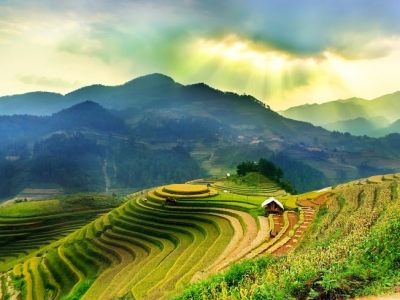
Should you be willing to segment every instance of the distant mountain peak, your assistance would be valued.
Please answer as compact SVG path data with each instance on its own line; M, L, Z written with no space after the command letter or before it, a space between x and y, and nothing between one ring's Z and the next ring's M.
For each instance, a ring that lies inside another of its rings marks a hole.
M163 74L159 73L155 73L147 75L138 77L123 84L123 86L132 85L153 85L155 86L167 84L177 84L172 78Z
M58 123L61 129L72 130L70 129L78 130L86 127L104 131L110 131L125 132L127 131L127 127L123 120L118 118L108 110L96 102L87 99L86 101L79 103L52 115L52 116Z
M80 103L74 105L66 109L64 109L57 113L54 114L62 114L69 113L75 111L86 111L91 110L89 111L96 110L106 111L106 109L96 102L89 100L87 100Z
M96 102L95 102L91 100L87 100L85 101L84 101L73 106L70 108L77 107L97 107L97 108L99 107L104 108L101 105Z

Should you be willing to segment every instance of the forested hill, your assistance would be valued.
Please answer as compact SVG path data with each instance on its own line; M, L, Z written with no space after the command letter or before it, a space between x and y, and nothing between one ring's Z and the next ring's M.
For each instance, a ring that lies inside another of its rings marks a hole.
M134 132L124 121L96 103L87 101L47 117L40 117L24 115L20 116L0 116L0 137L3 142L0 146L0 198L13 196L26 187L61 187L67 192L92 191L106 191L111 188L140 188L172 182L180 182L206 176L205 172L190 155L188 148L184 147L157 148L135 141Z
M253 161L263 157L274 160L299 192L323 187L348 180L370 176L374 174L393 173L400 171L400 134L393 134L378 139L359 137L329 131L305 122L294 121L283 117L252 96L219 91L202 83L184 86L164 75L154 74L135 79L119 86L111 87L96 85L82 88L66 95L33 93L0 98L0 108L3 114L28 105L24 115L0 116L0 198L14 195L24 187L41 185L60 186L68 190L90 190L107 191L114 188L143 188L171 182L180 182L206 176L224 176L228 172L233 172L239 163L246 160ZM46 107L49 116L30 116L40 110L42 115ZM87 146L83 150L78 143Z

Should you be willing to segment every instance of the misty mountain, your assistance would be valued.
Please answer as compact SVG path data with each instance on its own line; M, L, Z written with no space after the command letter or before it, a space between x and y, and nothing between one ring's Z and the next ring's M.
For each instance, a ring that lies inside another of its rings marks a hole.
M24 114L37 115L39 116L50 115L79 103L89 100L93 100L102 106L109 109L124 109L130 107L146 107L154 101L161 99L172 101L175 99L174 92L182 86L169 77L161 74L152 74L135 79L118 86L106 86L97 84L81 88L65 95L46 92L34 92L18 95L6 96L0 97L0 115ZM168 99L164 99L167 94Z
M4 96L0 97L0 115L12 115L17 114L21 115L26 114L41 116L42 115L49 115L69 106L64 101L64 96L60 94L55 93L43 92L30 92L32 93L20 94L21 95Z
M320 104L308 104L292 107L286 110L280 112L281 115L291 119L309 122L315 125L319 125L320 126L331 123L359 118L363 118L368 119L370 116L364 107L367 101L367 100L359 98L351 98L349 99L332 101Z
M94 85L80 89L61 97L57 105L66 107L45 116L16 115L12 116L0 116L0 134L3 142L0 146L0 176L4 181L0 197L15 194L20 189L27 186L44 185L60 186L70 191L83 191L87 190L106 191L115 188L142 188L174 182L182 182L200 177L224 175L228 172L234 172L241 161L256 161L262 158L277 159L286 175L297 184L296 189L302 191L321 188L335 183L380 173L394 173L400 171L400 135L393 134L377 139L362 136L354 137L348 133L332 132L307 122L296 121L283 117L252 96L220 91L201 83L184 86L162 74L154 74L135 79L119 86L109 87ZM45 102L38 101L38 107L45 106ZM55 106L49 106L49 113ZM84 150L79 144L86 145Z
M400 91L395 93L382 96L371 100L367 100L359 98L352 98L344 100L340 100L332 101L320 104L312 104L293 107L279 113L285 117L297 120L306 121L316 125L322 126L327 129L341 131L347 127L351 132L358 132L357 125L364 121L358 119L361 118L370 121L379 129L388 126L388 122L390 123L399 119L398 111L400 110ZM365 124L368 130L373 129L370 124ZM379 122L373 121L377 118L381 118ZM345 123L340 122L345 120Z
M385 136L391 133L400 133L400 119L399 119L389 125L385 127L380 128L376 133L376 136Z
M129 128L124 121L113 114L108 110L104 108L97 103L88 100L54 114L49 119L50 124L51 122L54 130L81 130L84 128L88 128L105 132L120 133L129 133Z
M16 115L10 116L0 116L0 138L4 141L21 141L19 140L33 141L45 135L60 131L81 131L87 129L103 132L124 133L128 132L129 128L124 121L105 108L94 102L90 101L86 101L49 116Z
M322 126L324 128L331 131L338 131L343 133L347 132L351 134L356 136L365 135L373 137L385 136L386 135L393 132L400 132L398 131L391 131L395 128L390 128L384 133L379 130L386 127L390 124L386 119L382 117L376 117L368 119L363 118L358 118L349 120L337 121L333 123L329 123Z

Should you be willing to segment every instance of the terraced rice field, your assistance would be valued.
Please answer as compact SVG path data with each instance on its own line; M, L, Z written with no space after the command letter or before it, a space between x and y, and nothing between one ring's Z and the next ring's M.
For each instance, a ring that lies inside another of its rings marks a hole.
M16 257L6 257L1 270L12 272L0 274L1 281L11 277L25 281L25 299L60 299L66 296L78 295L84 299L168 299L186 285L227 268L231 264L240 260L268 254L280 255L295 248L305 231L313 216L314 208L304 208L297 212L285 212L281 215L260 216L260 205L250 201L227 199L215 187L208 184L183 184L160 187L143 193L131 194L122 206L98 217L89 224L80 223L76 220L71 220L69 227L57 228L56 224L30 219L24 223L16 220L0 223L0 234L9 239L8 250L2 253L13 253ZM43 228L35 239L28 244L29 226ZM51 237L60 239L49 245L44 245ZM14 231L7 230L10 223L17 225ZM324 202L323 198L313 203L315 207ZM13 290L10 285L5 292ZM165 201L173 197L176 201ZM54 233L48 232L51 227Z
M30 255L39 255L42 248L65 237L71 233L81 229L85 225L98 217L104 210L96 210L94 211L88 211L69 213L61 213L49 215L30 217L0 217L0 271L4 270L8 267Z
M264 197L271 196L277 196L286 194L286 192L279 187L273 184L272 184L268 187L254 187L250 188L240 187L229 186L223 185L219 183L215 183L211 186L213 187L219 191L227 191L240 195L251 195L266 196Z

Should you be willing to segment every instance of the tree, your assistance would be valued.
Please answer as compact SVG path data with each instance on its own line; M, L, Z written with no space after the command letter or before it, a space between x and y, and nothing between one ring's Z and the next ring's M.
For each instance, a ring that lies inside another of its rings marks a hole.
M246 162L243 162L238 165L237 166L237 171L236 171L239 176L244 176L249 172L258 172L259 170L259 166L254 162L248 161L244 161Z

